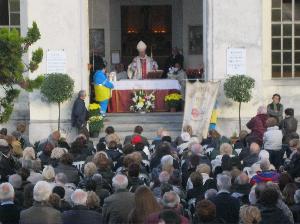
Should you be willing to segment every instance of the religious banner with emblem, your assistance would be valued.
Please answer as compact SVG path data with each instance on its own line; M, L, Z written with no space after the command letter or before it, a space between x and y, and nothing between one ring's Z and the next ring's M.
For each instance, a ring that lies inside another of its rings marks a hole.
M187 82L186 85L185 109L184 113L183 126L189 125L192 127L194 135L205 138L207 137L208 130L209 128L211 115L215 104L220 84L220 82L209 82L201 83L199 80L194 83Z

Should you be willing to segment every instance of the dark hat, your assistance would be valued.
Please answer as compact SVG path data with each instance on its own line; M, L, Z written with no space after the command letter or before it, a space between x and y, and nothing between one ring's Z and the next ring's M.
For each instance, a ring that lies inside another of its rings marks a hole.
M65 195L65 189L63 187L59 186L55 186L52 191L52 193L55 193L59 195L61 199L63 199Z
M4 154L8 154L9 150L10 152L10 147L8 143L5 139L0 139L0 152L2 152Z

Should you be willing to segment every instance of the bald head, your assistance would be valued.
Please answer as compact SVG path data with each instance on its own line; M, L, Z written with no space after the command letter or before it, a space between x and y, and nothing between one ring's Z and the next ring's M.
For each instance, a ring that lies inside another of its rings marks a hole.
M253 154L257 154L257 156L260 152L260 147L257 143L253 142L250 146L250 153Z

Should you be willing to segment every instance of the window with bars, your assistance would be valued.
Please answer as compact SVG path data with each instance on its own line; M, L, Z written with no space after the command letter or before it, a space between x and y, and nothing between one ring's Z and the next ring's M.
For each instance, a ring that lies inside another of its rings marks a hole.
M300 0L272 0L272 78L300 78Z
M11 29L14 28L20 30L20 0L0 0L0 28L6 27Z

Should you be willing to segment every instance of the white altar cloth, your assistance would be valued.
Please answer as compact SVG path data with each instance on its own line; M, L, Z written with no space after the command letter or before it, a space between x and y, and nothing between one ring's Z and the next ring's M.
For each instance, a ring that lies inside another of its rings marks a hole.
M179 84L178 80L162 79L155 79L151 80L122 80L115 82L113 82L114 86L114 89L112 90L135 90L133 89L140 90L138 89L147 90L169 90L173 89L180 90L181 88L180 84Z

